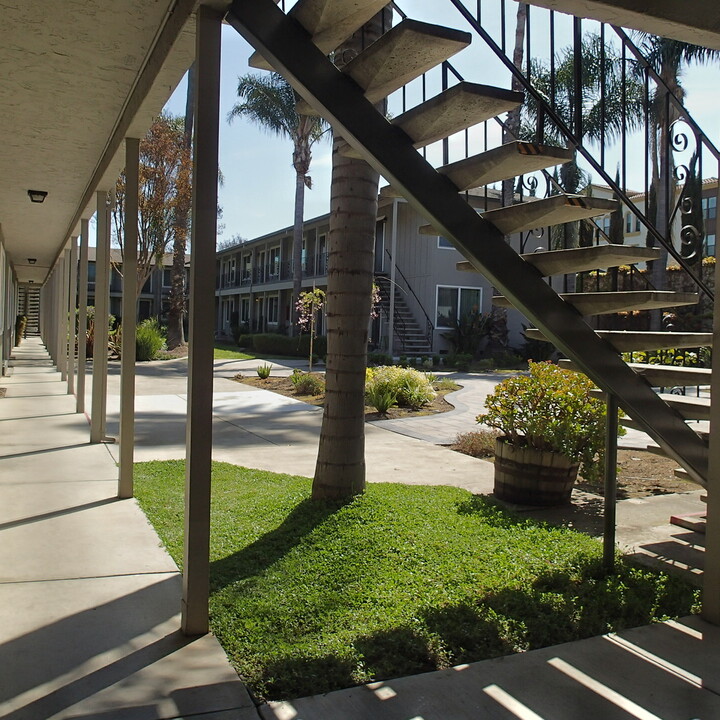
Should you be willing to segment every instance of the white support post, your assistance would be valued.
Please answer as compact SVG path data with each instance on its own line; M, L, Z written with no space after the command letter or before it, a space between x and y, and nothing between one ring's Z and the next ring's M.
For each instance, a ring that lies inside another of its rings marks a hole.
M196 44L197 89L195 104L195 130L193 178L192 241L190 299L189 375L186 449L186 480L182 620L182 630L187 636L208 633L210 496L211 486L213 373L215 266L215 250L217 226L217 202L220 56L222 15L202 4L197 11Z
M55 310L54 335L55 360L56 368L61 374L61 381L66 381L66 372L64 360L66 356L64 350L63 335L62 331L63 325L65 305L63 301L63 281L65 262L64 255L58 260L53 271L54 281L54 294L53 306Z
M392 205L391 249L391 259L389 283L389 300L388 323L388 353L391 357L394 356L394 339L395 335L394 316L395 309L396 263L398 222L398 212L399 200L395 198Z
M108 318L110 261L109 254L110 244L109 221L109 211L106 191L97 191L97 217L95 299L93 357L92 390L91 421L91 443L98 443L105 440L108 357Z
M76 412L81 413L85 412L86 363L87 357L86 333L87 327L88 274L88 241L89 223L88 219L81 219L80 249L78 307L78 358L77 363L78 369L76 403Z
M77 263L78 259L77 236L71 237L69 279L68 314L69 325L68 340L68 354L67 358L68 364L67 370L68 380L68 394L72 395L75 391L75 360L76 328L77 276Z
M135 410L134 406L135 386L136 335L137 304L136 300L137 276L138 209L138 191L139 138L126 138L126 151L125 172L126 178L122 299L122 343L121 362L119 471L118 498L129 498L133 496L134 428Z
M59 360L61 368L61 380L66 383L68 379L68 357L69 335L69 318L68 314L69 300L70 249L66 249L63 254L62 266L60 268L59 282L60 288L60 321L58 329L60 336L60 353Z
M709 454L706 519L705 549L704 556L702 617L715 625L720 625L720 295L717 290L720 279L720 264L715 265L715 285L716 291L714 303L712 372L710 393L712 400L710 415ZM720 678L710 689L714 692L720 692ZM708 672L708 679L714 677L714 673ZM718 201L720 201L720 188L718 188Z

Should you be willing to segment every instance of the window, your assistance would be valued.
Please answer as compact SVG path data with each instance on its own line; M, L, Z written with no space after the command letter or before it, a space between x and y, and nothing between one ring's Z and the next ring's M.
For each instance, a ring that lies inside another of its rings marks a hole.
M481 288L473 288L442 286L437 286L436 305L436 329L452 329L452 324L471 312L479 312L481 307L482 293Z
M610 232L611 222L611 216L607 215L609 216L604 216L601 220L601 225L603 232L608 236Z
M251 277L252 261L252 254L247 254L242 257L242 281L249 281Z
M628 212L626 218L626 232L628 233L632 232L632 221L633 217L632 213Z
M167 268L163 268L162 283L163 287L168 288L172 287L172 268Z
M88 283L94 283L96 279L96 262L88 262Z
M279 297L276 295L267 298L267 322L271 324L278 324L279 308Z
M249 298L241 298L240 303L240 321L244 323L249 322L250 318L250 302Z
M152 272L145 282L142 288L141 293L152 293L153 289L153 276Z
M437 247L443 249L454 249L453 245L449 239L443 236L438 236L437 241Z
M274 278L278 278L280 273L280 247L278 246L271 249L268 254L268 263L269 277Z
M706 220L715 219L717 215L717 196L713 196L709 197L702 198L701 202L702 208L703 218Z
M716 252L716 234L708 234L705 239L705 250L706 256L715 256Z

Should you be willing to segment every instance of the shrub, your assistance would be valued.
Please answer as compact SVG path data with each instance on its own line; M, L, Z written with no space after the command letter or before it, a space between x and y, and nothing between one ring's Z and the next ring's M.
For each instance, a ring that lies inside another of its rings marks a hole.
M469 370L473 358L471 354L465 353L456 353L448 357L448 365L454 366L459 370L465 372Z
M499 433L495 430L484 429L478 431L460 434L457 437L452 449L477 458L494 457L495 441Z
M237 345L241 348L253 348L253 334L239 334L237 341Z
M265 364L258 366L256 370L258 376L262 379L266 379L270 376L270 372L273 365L266 363Z
M305 373L295 369L290 377L290 379L294 386L296 394L301 395L319 395L323 393L325 388L324 381L317 375L310 373Z
M457 384L454 380L446 377L442 377L433 380L433 386L435 390L441 390L454 391L460 389L461 386Z
M268 355L298 357L309 357L310 338L308 334L292 337L277 333L263 333L246 336L252 338L252 346L255 351ZM327 352L327 342L325 336L319 336L314 339L313 354L323 358Z
M386 414L389 408L395 405L397 400L396 392L389 386L378 383L373 383L368 386L366 390L366 396L368 404L382 414Z
M372 353L368 353L367 360L367 364L370 366L379 366L392 365L393 361L392 357L387 354L379 352L374 352Z
M579 472L589 481L595 480L602 471L605 440L606 406L604 402L589 395L595 385L586 377L578 373L562 369L548 362L536 363L529 361L529 374L510 378L497 385L485 401L486 413L477 416L477 421L500 430L508 443L562 454L580 465ZM624 434L624 429L619 427L619 434Z
M383 366L374 369L366 374L366 393L370 392L376 399L380 399L381 389L388 389L395 397L398 405L417 409L431 402L436 395L426 375L413 369L403 368L396 366ZM374 403L370 403L375 407L378 407Z
M157 318L149 318L140 322L137 327L136 334L136 360L141 361L149 361L155 359L165 343L162 329Z

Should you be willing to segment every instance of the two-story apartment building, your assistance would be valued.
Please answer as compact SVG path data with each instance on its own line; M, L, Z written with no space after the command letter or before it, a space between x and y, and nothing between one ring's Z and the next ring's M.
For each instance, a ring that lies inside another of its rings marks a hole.
M371 327L371 346L383 351L397 353L414 353L443 352L452 347L445 336L452 331L454 321L472 310L491 312L492 285L481 275L458 270L456 264L464 259L446 238L421 233L420 228L427 223L404 199L386 196L382 191L379 199L375 246L375 265L376 281L382 293L378 317ZM291 319L292 285L292 227L287 227L220 251L217 256L217 334L229 338L236 327L242 332L288 332ZM304 226L303 265L303 288L325 287L327 282L327 249L329 226L329 214L307 220ZM499 191L491 189L472 197L471 201L480 211L499 204ZM514 342L520 342L521 315L510 311L510 332ZM390 287L394 288L392 322L390 316ZM321 318L319 332L323 332Z

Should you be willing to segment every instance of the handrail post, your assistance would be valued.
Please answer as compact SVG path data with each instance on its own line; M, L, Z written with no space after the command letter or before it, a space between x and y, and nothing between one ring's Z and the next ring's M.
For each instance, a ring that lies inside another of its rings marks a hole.
M604 480L604 503L603 564L606 570L611 573L614 569L615 561L616 515L617 491L617 446L618 424L618 405L617 398L612 394L608 394L606 404L606 426Z

